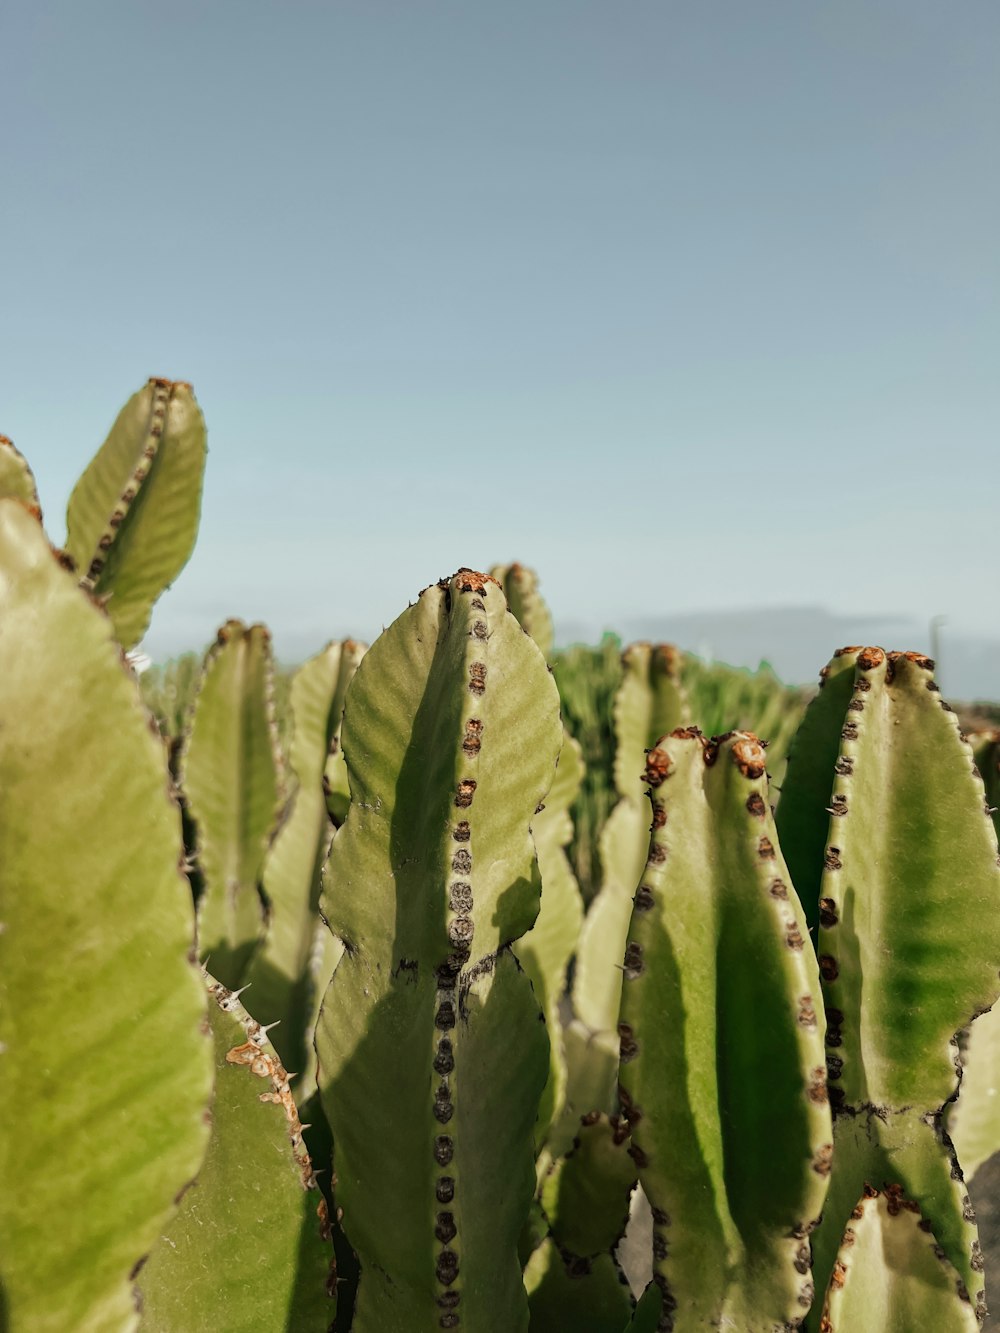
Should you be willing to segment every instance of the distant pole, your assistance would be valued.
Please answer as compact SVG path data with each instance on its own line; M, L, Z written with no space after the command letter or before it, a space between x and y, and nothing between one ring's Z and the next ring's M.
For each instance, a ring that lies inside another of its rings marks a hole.
M935 677L939 685L941 680L941 627L947 623L947 617L943 615L935 615L930 622L931 655L935 662Z

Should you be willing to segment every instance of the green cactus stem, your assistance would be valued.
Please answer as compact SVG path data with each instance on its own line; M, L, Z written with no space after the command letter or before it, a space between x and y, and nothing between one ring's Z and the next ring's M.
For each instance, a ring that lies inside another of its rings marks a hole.
M632 911L633 897L645 863L649 842L648 809L642 799L642 780L646 750L661 736L685 722L686 698L680 680L680 655L673 646L640 643L629 646L622 655L623 677L613 705L616 745L614 780L619 799L599 837L603 885L589 908L580 937L573 991L573 1011L589 1034L605 1037L589 1045L589 1056L606 1064L606 1078L597 1080L612 1090L617 1056L616 1032L622 987L621 961ZM578 1109L612 1111L609 1103Z
M131 1272L153 1245L174 1208L174 1199L197 1170L208 1142L206 1112L212 1085L211 1048L204 1035L205 989L191 959L194 921L190 892L180 869L182 850L179 811L169 795L165 756L105 618L56 558L38 522L18 500L1 499L0 518L0 786L4 795L0 854L0 1127L3 1188L0 1197L0 1322L14 1333L97 1333L134 1328L136 1317Z
M936 1241L927 1221L921 1217L919 1206L904 1197L900 1188L890 1186L886 1193L870 1190L852 1211L831 1276L820 1323L821 1333L855 1333L866 1328L884 1333L912 1333L916 1330L932 1330L936 1333L977 1333L979 1323L971 1305L958 1294L962 1280Z
M620 1096L631 1123L632 1151L653 1215L654 1280L664 1292L660 1327L682 1333L720 1323L760 1333L800 1320L812 1301L807 1238L824 1204L832 1147L824 1061L819 979L800 907L783 863L767 799L764 749L754 736L740 732L709 743L692 727L660 740L646 757L653 812L653 832L625 948L621 1024Z
M0 497L16 499L26 506L35 518L41 521L42 515L35 479L27 462L8 437L0 435Z
M828 1284L847 1219L867 1184L879 1189L899 1186L919 1206L974 1304L983 1299L974 1217L951 1142L942 1131L943 1109L958 1087L956 1034L998 998L997 959L1000 955L1000 873L995 832L984 810L984 790L952 710L940 699L929 658L868 647L857 654L852 693L842 717L829 719L840 740L829 799L828 828L819 898L819 958L826 1010L830 1094L835 1116L834 1170L823 1221L813 1238L814 1270L821 1290Z
M353 1333L423 1333L436 1328L524 1330L529 1316L516 1247L534 1189L532 1131L548 1069L547 1037L536 998L508 946L530 927L538 911L540 882L529 825L553 780L561 741L557 691L539 650L508 611L501 587L488 577L463 569L449 581L428 588L365 654L348 692L342 734L353 802L327 864L320 909L346 948L323 1003L316 1038L321 1093L334 1138L338 1196L345 1230L362 1263Z
M241 1333L250 1328L325 1330L334 1318L336 1281L326 1201L319 1192L287 1074L266 1033L230 990L207 978L216 1072L211 1141L195 1185L184 1194L178 1214L168 1223L138 1279L142 1300L142 1328L158 1333Z
M853 692L855 667L861 647L840 648L820 674L820 690L808 706L790 749L787 770L776 811L775 820L788 868L805 913L814 941L819 924L819 897L830 816L831 796L840 754L841 734Z
M569 811L581 784L584 770L579 746L564 730L557 772L542 809L533 817L532 828L542 882L541 908L533 926L516 944L513 952L530 979L546 1020L550 1043L550 1072L539 1110L536 1139L539 1148L563 1108L566 1093L567 1071L560 1012L568 964L575 950L583 918L583 901L565 850L573 832Z
M539 592L538 577L534 570L515 562L511 564L493 566L489 575L500 583L507 599L509 608L523 628L536 642L546 659L552 656L554 639L552 617L546 602Z
M273 665L269 631L262 625L247 626L231 620L223 626L207 656L180 762L180 781L189 814L196 828L197 868L204 886L198 909L199 954L219 980L232 988L241 985L266 929L266 907L260 889L263 864L285 805L283 767L274 721L272 698Z
M273 1040L287 1066L298 1072L297 1094L301 1103L315 1091L315 1061L313 1035L320 1002L343 948L320 921L319 904L321 873L334 831L328 814L325 797L325 772L331 755L340 758L340 730L346 691L365 649L353 640L330 644L298 669L291 682L290 711L292 724L289 763L296 782L289 812L274 840L263 866L263 893L268 906L268 933L252 960L246 978L253 986L253 1009L268 1021L281 1023Z
M189 384L153 378L123 408L101 448L78 481L68 504L66 550L75 562L85 587L106 602L115 633L125 650L135 646L147 630L154 602L182 571L193 550L199 523L202 484L207 450L205 424Z

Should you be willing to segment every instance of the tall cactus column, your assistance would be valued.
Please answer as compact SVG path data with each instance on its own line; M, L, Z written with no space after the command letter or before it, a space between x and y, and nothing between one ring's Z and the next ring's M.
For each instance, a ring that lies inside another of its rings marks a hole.
M426 590L365 655L348 690L342 735L353 800L329 861L320 908L347 950L327 991L317 1033L320 1089L334 1135L338 1206L362 1266L354 1333L424 1333L434 1328L513 1332L527 1328L528 1312L515 1245L535 1186L532 1129L547 1072L547 1040L538 1004L508 945L530 928L539 908L539 878L529 824L552 781L561 742L557 692L540 652L507 609L502 590L493 580L466 570Z
M808 1238L824 1202L832 1150L817 965L805 938L805 920L782 861L768 804L763 746L747 732L709 743L693 728L664 737L648 754L647 777L652 789L653 827L647 863L638 888L625 953L621 1020L621 1097L632 1127L632 1153L653 1212L654 1278L663 1295L658 1327L666 1333L722 1326L759 1333L799 1326L813 1299Z

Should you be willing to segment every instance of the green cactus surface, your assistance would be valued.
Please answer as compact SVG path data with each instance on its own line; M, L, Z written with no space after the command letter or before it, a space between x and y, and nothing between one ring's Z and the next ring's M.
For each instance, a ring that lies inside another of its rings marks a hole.
M609 1034L611 1040L596 1043L589 1054L603 1061L605 1048L610 1052L610 1087L618 1054L613 1037L617 1026L622 987L621 962L636 889L644 867L649 844L649 810L641 795L646 750L662 735L682 725L687 704L680 678L680 655L671 645L631 644L622 655L623 677L614 702L614 726L617 745L614 764L614 780L619 799L601 833L599 842L602 871L602 887L589 907L580 938L573 991L573 1012L591 1034ZM612 1111L611 1105L600 1105L580 1110Z
M290 699L291 729L289 765L296 782L290 810L275 838L263 866L263 889L268 908L268 932L250 965L246 978L253 986L252 1006L268 1022L281 1022L273 1040L287 1067L298 1072L297 1094L302 1101L315 1090L315 1059L312 1040L319 1004L343 948L321 922L318 907L322 867L328 853L333 832L324 797L324 774L331 753L340 756L340 729L346 692L365 647L348 639L342 643L331 643L301 666L292 678Z
M918 1205L975 1304L984 1298L974 1218L950 1140L940 1130L945 1104L958 1088L956 1033L992 1004L998 994L997 959L1000 955L1000 875L995 832L984 811L983 787L952 711L940 700L927 657L867 648L856 655L853 690L842 718L828 718L840 738L831 791L819 902L819 960L825 997L830 1094L835 1114L834 1167L824 1221L813 1237L814 1272L821 1290L827 1285L849 1216L866 1184L878 1189L899 1188Z
M116 635L124 648L133 648L147 630L154 602L178 575L191 555L199 524L202 483L207 450L205 424L189 384L153 378L123 408L103 445L77 482L68 504L66 549L75 562L85 586L106 602Z
M324 880L321 911L346 948L323 1003L316 1039L322 1100L334 1135L338 1198L345 1230L362 1263L354 1333L423 1333L435 1327L526 1329L528 1312L516 1246L534 1190L532 1131L548 1069L548 1044L537 1000L508 946L530 928L539 910L539 875L529 826L554 777L561 741L557 692L538 649L509 612L500 586L488 577L462 569L453 579L426 589L364 655L347 695L342 735L352 794L350 813L334 841Z
M630 1194L636 1182L636 1168L627 1151L629 1132L623 1120L594 1113L583 1118L569 1153L557 1160L543 1183L541 1201L554 1239L560 1249L579 1259L591 1259L614 1248L624 1233L629 1215Z
M739 732L710 744L693 728L663 738L647 755L654 828L625 946L621 1025L621 1099L631 1123L633 1156L653 1214L654 1280L663 1286L663 1317L680 1333L717 1324L763 1333L801 1318L812 1301L807 1237L823 1206L832 1150L818 973L805 933L804 917L783 863L767 799L764 749L754 736Z
M840 756L841 734L853 693L855 667L861 647L847 647L839 650L820 674L820 689L809 705L789 750L788 765L775 815L782 850L814 939L819 925L819 898L829 826L832 791Z
M34 517L41 519L41 512L35 479L27 462L8 437L0 435L0 497L16 499L22 502L32 513Z
M205 1118L212 1082L211 1048L204 1035L205 989L191 958L194 922L190 892L180 869L182 850L179 812L169 793L165 757L106 618L57 559L38 522L18 500L0 499L0 774L4 814L0 836L0 1120L3 1148L0 1157L0 1323L13 1333L115 1333L137 1326L131 1272L152 1246L174 1209L174 1199L198 1169L209 1137Z
M980 1325L970 1304L957 1293L962 1280L941 1249L917 1205L903 1197L900 1190L868 1193L852 1211L836 1260L822 1314L822 1333L858 1333L868 1329L886 1333L915 1333L916 1329L941 1333L976 1333Z
M632 1304L628 1289L609 1254L603 1254L586 1261L564 1257L552 1239L546 1239L532 1254L525 1268L524 1280L529 1302L531 1333L623 1333L631 1318Z
M180 779L188 812L196 828L197 866L204 888L198 907L199 953L215 977L231 988L241 985L266 929L266 906L260 890L263 864L285 805L283 764L274 723L272 700L273 664L269 631L262 625L247 627L237 620L225 623L208 653L180 763Z
M178 1213L168 1222L139 1277L144 1330L154 1333L243 1333L248 1329L291 1329L324 1333L334 1316L335 1273L326 1202L317 1188L311 1162L302 1142L302 1127L283 1064L260 1025L248 1013L235 994L208 978L209 1012L215 1055L216 1080L210 1144L195 1184L184 1193Z
M579 745L564 731L557 772L543 807L531 821L542 882L541 908L533 926L517 943L513 951L531 981L537 999L544 1012L550 1040L550 1073L539 1111L536 1137L540 1145L564 1105L567 1073L559 1006L565 987L567 967L576 947L583 918L582 898L565 850L573 831L569 812L584 775Z
M489 574L502 585L510 609L522 627L534 640L547 660L552 655L554 639L551 613L539 590L538 577L534 570L515 562L511 564L494 566Z

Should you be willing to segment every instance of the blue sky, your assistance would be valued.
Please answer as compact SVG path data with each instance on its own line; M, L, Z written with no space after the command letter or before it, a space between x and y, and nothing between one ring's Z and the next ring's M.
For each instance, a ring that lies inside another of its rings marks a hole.
M227 615L268 620L286 657L347 632L370 638L430 581L465 566L517 559L535 565L563 633L587 633L701 612L812 606L835 618L948 616L948 634L1000 639L995 543L1000 412L1000 8L991 0L948 5L917 0L695 0L600 4L585 0L287 3L33 3L0 10L5 115L0 124L0 426L31 459L56 541L70 488L124 400L152 374L192 380L208 421L210 450L199 551L157 610L149 645L158 653L204 644Z

